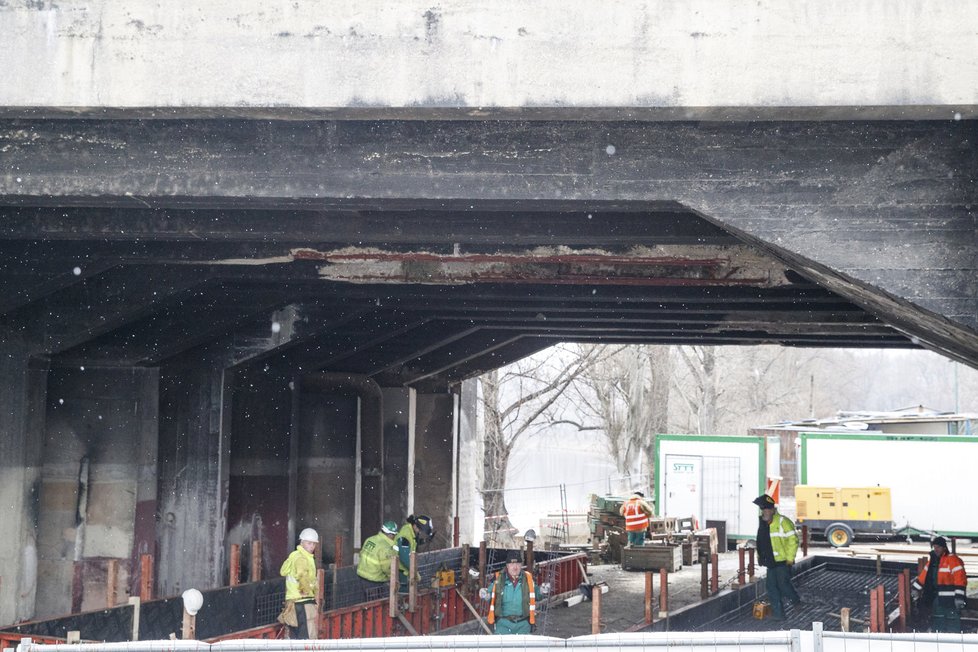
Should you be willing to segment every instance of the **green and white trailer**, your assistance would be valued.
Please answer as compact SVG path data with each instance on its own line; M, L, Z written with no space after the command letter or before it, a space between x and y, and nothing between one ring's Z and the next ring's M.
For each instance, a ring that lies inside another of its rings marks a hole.
M898 534L932 534L978 538L978 511L972 507L974 490L971 480L978 466L978 437L949 435L821 432L799 432L799 470L800 484L822 487L887 487L891 490L892 519Z
M655 439L655 503L658 515L679 518L694 517L701 527L706 527L706 520L725 521L727 539L755 538L756 534L758 510L751 502L755 497L764 492L766 481L765 437L752 436L724 436L659 434Z

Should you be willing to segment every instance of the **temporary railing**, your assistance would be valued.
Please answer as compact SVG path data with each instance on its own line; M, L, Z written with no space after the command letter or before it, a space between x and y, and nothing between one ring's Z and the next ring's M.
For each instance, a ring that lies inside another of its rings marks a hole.
M821 623L815 622L811 631L794 629L789 631L744 633L728 632L661 632L634 634L602 634L564 639L540 636L429 636L340 640L236 640L213 643L174 640L53 646L26 639L18 645L17 652L346 652L361 652L365 650L506 650L566 650L575 652L660 649L669 652L701 652L707 650L730 652L892 652L977 652L978 634L872 634L823 632Z

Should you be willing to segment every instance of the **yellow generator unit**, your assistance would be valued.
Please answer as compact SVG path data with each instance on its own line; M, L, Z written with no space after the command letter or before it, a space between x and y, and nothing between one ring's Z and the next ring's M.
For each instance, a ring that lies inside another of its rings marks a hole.
M858 535L888 535L893 533L890 489L881 487L855 488L842 488L795 485L796 507L796 524L807 525L810 531L817 534L821 532L834 547L846 546Z

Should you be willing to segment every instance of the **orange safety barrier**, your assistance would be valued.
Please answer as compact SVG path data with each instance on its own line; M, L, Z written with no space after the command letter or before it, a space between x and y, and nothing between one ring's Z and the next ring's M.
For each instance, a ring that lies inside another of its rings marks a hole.
M324 612L320 616L319 634L321 639L339 639L402 636L410 634L399 619L390 617L388 597ZM434 623L439 623L439 630L461 625L473 618L455 587L443 587L441 592L434 590L418 591L416 612L403 612L403 616L417 633L423 635L435 633ZM582 553L538 563L536 569L538 582L548 581L552 583L550 595L557 595L575 590L585 580L581 569L587 565L587 554ZM206 643L246 638L267 639L284 638L284 627L277 623L207 639ZM434 618L440 609L440 619Z
M0 651L17 649L15 648L23 639L28 638L33 642L44 644L66 644L66 639L62 638L32 634L28 634L7 632L0 632Z

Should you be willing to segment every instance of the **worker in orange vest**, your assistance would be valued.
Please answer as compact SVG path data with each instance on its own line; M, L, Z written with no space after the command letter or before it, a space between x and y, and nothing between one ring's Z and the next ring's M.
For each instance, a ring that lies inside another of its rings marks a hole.
M938 536L931 543L932 549L928 562L912 584L912 591L916 597L920 597L918 604L924 617L929 611L931 628L938 632L961 632L961 611L966 605L967 577L963 562L960 557L948 551L947 542L944 537Z
M494 625L494 632L501 635L514 634L529 634L535 629L537 589L531 572L523 570L522 556L519 552L511 551L507 555L505 568L498 573L491 586L489 598L488 622Z
M648 530L653 512L650 506L644 499L644 493L636 490L629 499L624 502L619 511L620 515L624 516L628 541L628 546L639 546L644 544L646 531Z

